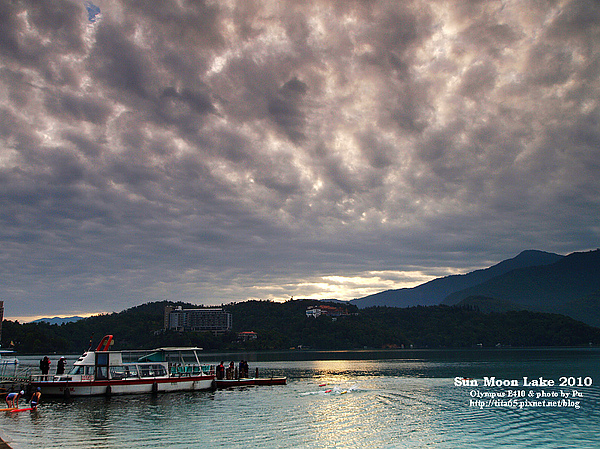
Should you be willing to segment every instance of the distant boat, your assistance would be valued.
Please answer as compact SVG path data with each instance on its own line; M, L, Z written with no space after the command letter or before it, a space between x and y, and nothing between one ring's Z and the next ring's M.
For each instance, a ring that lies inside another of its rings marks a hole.
M112 335L107 335L101 341L95 351L87 351L75 362L73 368L68 374L53 376L34 376L30 383L31 387L41 389L42 395L64 397L121 394L131 394L179 391L208 390L214 388L215 374L215 366L199 364L198 353L203 348L189 347L180 347L160 348L149 351L110 351L110 346L114 343Z

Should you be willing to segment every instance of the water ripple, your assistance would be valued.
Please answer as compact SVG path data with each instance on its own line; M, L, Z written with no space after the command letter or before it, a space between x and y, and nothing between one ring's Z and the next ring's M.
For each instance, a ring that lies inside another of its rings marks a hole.
M553 378L579 370L575 374L592 376L600 383L600 352L585 353L588 357L582 362L580 355L563 351L534 352L532 358L523 353L506 352L492 353L488 359L477 360L481 353L443 354L442 360L421 358L394 360L320 360L304 362L269 363L268 368L289 377L288 386L254 387L208 392L201 392L80 399L69 402L46 400L38 412L0 415L1 426L6 437L15 449L67 447L77 449L122 449L132 447L145 449L167 446L174 449L193 448L322 448L449 448L484 449L504 446L519 448L585 448L600 447L600 440L596 435L596 424L600 417L600 384L579 389L583 395L580 409L564 407L481 407L472 405L469 390L453 386L453 376L474 373L508 378L539 373ZM495 388L479 388L480 391L503 391Z

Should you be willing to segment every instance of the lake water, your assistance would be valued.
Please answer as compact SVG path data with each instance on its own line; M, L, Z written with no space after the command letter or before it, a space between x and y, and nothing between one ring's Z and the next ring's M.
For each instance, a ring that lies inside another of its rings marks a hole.
M506 349L458 351L420 351L290 352L207 356L211 361L248 359L252 373L256 366L263 375L288 375L288 385L255 387L215 391L150 395L79 398L67 402L45 398L36 412L0 413L1 437L14 448L214 448L479 448L600 448L598 429L600 421L600 348L580 349ZM484 378L516 380L519 386L484 386ZM523 386L524 375L530 380L542 378L555 381L555 386ZM455 377L475 379L477 386L455 386ZM22 365L36 366L40 357L20 358ZM565 386L558 386L561 377L565 377Z

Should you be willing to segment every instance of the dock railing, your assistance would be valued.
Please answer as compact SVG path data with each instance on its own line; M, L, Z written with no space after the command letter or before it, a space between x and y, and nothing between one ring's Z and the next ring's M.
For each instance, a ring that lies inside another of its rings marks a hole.
M7 392L14 391L18 389L23 389L31 382L32 376L31 372L31 368L21 369L8 370L0 368L0 392L4 391Z
M24 382L29 382L31 379L31 372L30 368L25 370L16 372L17 373L11 374L4 374L0 375L0 381L3 382L9 382L13 381Z

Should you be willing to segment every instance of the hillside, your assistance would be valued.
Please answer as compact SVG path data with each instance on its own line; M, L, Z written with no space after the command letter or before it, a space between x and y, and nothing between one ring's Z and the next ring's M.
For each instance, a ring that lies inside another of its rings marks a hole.
M597 297L593 295L600 290L600 250L594 251L573 253L564 257L557 262L549 265L516 269L480 284L449 295L442 303L449 305L457 304L469 297L476 296L482 296L512 303L529 310L556 313L562 313L579 318L590 324L597 323L600 316Z
M432 348L447 348L492 347L499 343L505 346L533 346L600 345L600 329L588 326L565 316L524 311L512 311L504 313L484 313L471 307L425 306L402 308L374 307L360 310L347 303L349 315L336 318L325 316L310 319L305 313L308 306L323 304L315 300L291 300L284 303L265 301L251 301L224 306L233 316L233 332L215 336L209 333L162 331L164 305L193 306L189 304L164 302L149 303L118 313L96 316L65 324L3 322L2 342L6 348L13 341L18 353L51 354L78 354L95 345L106 334L114 334L116 343L114 349L146 349L167 346L199 346L208 351L263 350L285 350L295 347L329 350L395 348L399 347ZM237 331L256 331L259 339L242 343L237 340Z
M376 306L405 307L420 305L438 305L449 295L477 285L516 269L537 266L552 264L562 259L561 255L535 250L528 250L522 252L514 258L503 261L491 267L462 275L453 275L436 279L412 288L406 288L386 291L353 300L350 302L360 308Z
M484 313L501 312L501 313L511 311L526 310L525 308L509 301L480 296L469 296L455 305L462 307L469 307Z
M579 298L568 302L561 307L561 313L572 317L577 320L584 322L593 326L600 327L600 291L597 291L581 298Z

